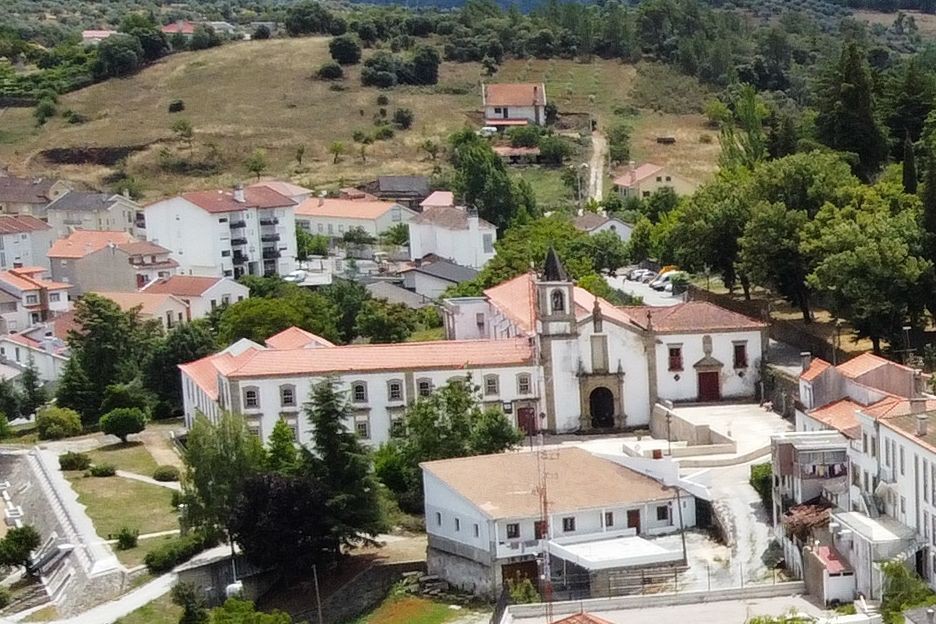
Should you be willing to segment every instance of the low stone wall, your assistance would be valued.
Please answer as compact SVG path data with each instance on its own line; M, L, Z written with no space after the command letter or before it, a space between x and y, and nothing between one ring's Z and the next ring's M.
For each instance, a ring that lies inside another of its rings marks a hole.
M711 430L708 425L693 423L678 416L675 411L659 403L654 406L651 417L650 426L652 437L667 440L667 434L671 434L671 439L686 442L690 448L698 449L695 454L726 454L736 452L737 448L736 441L716 431ZM706 453L701 450L707 447L717 447L717 449ZM682 451L682 456L688 455L687 451ZM677 456L675 448L673 455Z
M193 585L199 594L204 597L209 606L217 606L226 600L225 590L234 580L234 571L232 567L230 556L228 555L203 562L190 562L180 565L175 571L179 581ZM241 594L247 599L255 601L267 592L279 578L279 573L259 569L249 563L243 556L239 555L236 559L237 576L243 587Z
M740 600L778 597L804 594L807 590L802 580L768 585L754 585L746 587L720 590L683 592L607 598L591 599L552 603L552 613L556 616L570 615L584 611L600 616L603 611L646 608ZM541 604L515 605L508 606L499 624L512 624L515 618L529 618L545 615L545 605Z

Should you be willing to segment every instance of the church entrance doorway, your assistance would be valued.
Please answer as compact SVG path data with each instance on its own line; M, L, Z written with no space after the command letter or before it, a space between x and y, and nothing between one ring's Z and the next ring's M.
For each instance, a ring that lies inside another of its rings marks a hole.
M593 390L589 396L589 404L592 428L609 428L614 426L615 404L613 392L605 387L598 387Z

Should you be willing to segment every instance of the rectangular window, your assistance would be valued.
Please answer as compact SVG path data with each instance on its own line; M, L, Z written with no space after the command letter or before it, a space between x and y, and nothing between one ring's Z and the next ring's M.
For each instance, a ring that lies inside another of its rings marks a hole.
M931 518L933 525L933 529L931 532L930 536L931 540L931 544L936 545L936 515L932 515Z
M923 483L922 487L923 491L923 498L925 502L929 502L929 463L925 458L922 462Z
M480 529L479 524L475 523L473 526L473 533L475 538L481 537L480 536Z
M486 253L493 253L493 236L490 234L485 234L482 236L483 252Z
M365 383L355 383L352 387L353 391L352 396L354 402L367 402L367 389Z
M658 521L668 521L670 514L669 505L663 505L656 508L656 516Z
M494 109L494 113L497 114L501 114L501 108L499 107L495 107Z
M878 452L878 441L876 437L871 437L870 441L871 447L871 455L873 458L877 458Z
M456 532L460 532L460 520L459 518L455 518L455 530Z
M868 452L868 437L866 433L862 433L862 452L865 454L869 453Z
M534 522L534 537L538 540L546 538L548 531L547 532L548 525L546 521L539 520Z
M436 525L441 527L442 523L442 516L440 512L436 512L435 515L436 521Z
M388 395L390 400L395 401L399 401L403 399L402 383L398 381L392 381L388 383Z
M52 302L59 302L61 299L61 294L59 293L50 293L49 296L49 301Z
M681 346L668 346L668 371L683 371L683 363Z
M476 313L476 324L479 328L483 329L485 325L485 317L484 313Z
M519 525L518 523L508 523L506 526L506 534L508 539L515 539L519 538L520 534Z
M250 408L259 408L259 395L257 389L246 389L244 395L244 401L245 407Z
M320 223L318 224L317 225L317 229L319 233L323 233L324 231L324 224Z
M226 218L219 218L218 221L218 223L227 223L228 221L228 219Z
M531 393L531 379L529 375L523 374L518 376L518 394L523 395L527 395Z
M489 375L484 378L485 386L485 395L496 395L499 393L498 384L498 377L493 375Z
M746 343L734 343L733 348L733 356L734 368L747 368L748 364L747 359Z
M26 297L26 304L29 305L33 305L38 304L39 300L38 295L34 294L28 294Z
M613 512L605 512L604 517L604 527L610 527L614 526L614 516Z
M362 439L370 439L369 426L369 422L367 417L355 417L355 431L358 437Z
M671 176L665 176L665 180L666 182L670 182L671 180Z
M900 446L899 449L899 467L900 475L904 477L905 471L905 460L904 447Z
M430 396L432 392L432 385L431 381L427 380L420 380L418 383L418 394L423 397Z
M294 388L290 387L284 387L281 391L281 402L282 406L286 407L290 407L295 406L295 392Z
M564 517L562 520L563 532L574 532L576 528L576 522L574 517Z
M906 499L903 495L900 498L900 513L905 515L906 511Z
M929 513L923 510L924 539L929 541L930 533L930 520Z

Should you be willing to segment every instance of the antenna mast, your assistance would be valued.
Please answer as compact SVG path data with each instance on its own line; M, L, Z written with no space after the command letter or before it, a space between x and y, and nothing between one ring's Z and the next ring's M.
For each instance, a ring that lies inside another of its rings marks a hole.
M539 496L540 517L538 522L543 543L541 554L542 560L541 573L543 597L545 605L545 624L553 624L553 599L551 575L551 560L549 546L551 531L549 520L549 504L547 483L549 478L555 478L556 474L547 472L547 461L558 458L556 451L549 451L545 449L543 435L540 431L538 442L540 447L536 453L538 480L536 491Z

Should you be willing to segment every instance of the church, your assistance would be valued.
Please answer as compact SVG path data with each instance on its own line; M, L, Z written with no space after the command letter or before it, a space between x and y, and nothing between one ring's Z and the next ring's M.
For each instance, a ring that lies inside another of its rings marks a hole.
M288 423L298 443L311 441L310 426L301 411L314 384L330 377L347 393L352 414L349 425L364 441L377 446L401 428L405 407L451 380L469 377L478 387L484 406L498 406L525 432L609 432L648 425L653 404L662 399L678 402L712 402L754 397L767 341L767 324L706 302L688 302L669 307L619 307L574 285L554 250L549 250L542 272L530 271L485 291L482 297L447 298L442 305L447 340L421 343L337 345L295 327L267 339L264 346L244 339L215 354L181 366L186 423L190 425L197 412L214 419L225 409L243 414L253 432L265 441L278 419Z

